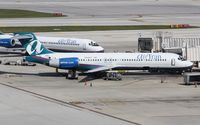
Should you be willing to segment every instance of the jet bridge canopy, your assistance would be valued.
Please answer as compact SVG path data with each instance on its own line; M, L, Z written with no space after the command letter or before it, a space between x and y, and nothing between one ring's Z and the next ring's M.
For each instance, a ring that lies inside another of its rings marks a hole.
M153 42L152 38L138 38L138 51L141 52L151 52L151 51L153 48Z

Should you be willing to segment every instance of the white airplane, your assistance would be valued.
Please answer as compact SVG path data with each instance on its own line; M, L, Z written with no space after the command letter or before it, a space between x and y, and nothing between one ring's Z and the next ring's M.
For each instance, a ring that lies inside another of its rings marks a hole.
M58 52L103 52L104 50L104 48L100 46L95 42L93 40L87 39L68 38L56 37L47 37L37 36L38 40L45 45L48 49ZM13 48L15 50L20 50L21 52L22 48L21 44L18 40L17 37L14 36L9 34L0 34L0 46L8 48ZM11 52L13 51L9 51L8 53L13 53ZM12 52L14 53L17 51ZM9 49L11 50L13 49ZM19 53L18 51L17 53Z
M50 37L36 36L39 41L46 47L51 50L58 52L104 52L104 48L98 45L95 41L88 39L69 38L59 37Z
M26 50L30 56L25 57L25 60L32 62L34 62L44 64L53 67L61 69L67 69L70 75L74 77L75 78L77 78L76 71L79 71L83 73L91 73L106 72L112 70L139 70L143 69L153 71L153 70L168 71L177 71L181 72L186 70L190 70L192 67L192 63L189 61L184 60L182 57L176 54L168 53L57 53L49 50L44 47L37 39L32 33L26 34L28 33L17 33L23 37L29 37L29 40L20 40L23 46Z

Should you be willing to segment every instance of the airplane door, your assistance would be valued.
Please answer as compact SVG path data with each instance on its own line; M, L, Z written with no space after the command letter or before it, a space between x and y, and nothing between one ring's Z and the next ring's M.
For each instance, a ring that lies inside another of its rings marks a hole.
M84 43L83 46L83 50L86 50L86 43Z
M175 66L175 59L171 59L171 66Z

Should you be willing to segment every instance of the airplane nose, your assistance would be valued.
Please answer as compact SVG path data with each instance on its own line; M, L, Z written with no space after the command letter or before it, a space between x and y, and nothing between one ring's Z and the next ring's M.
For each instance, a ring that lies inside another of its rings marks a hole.
M99 50L99 52L104 52L104 48L101 47Z
M192 62L188 61L187 66L189 67L193 67L194 64Z

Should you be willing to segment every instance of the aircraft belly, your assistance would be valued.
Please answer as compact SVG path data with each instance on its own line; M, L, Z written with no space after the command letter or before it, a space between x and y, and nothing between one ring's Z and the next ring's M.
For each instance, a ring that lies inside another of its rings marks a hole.
M79 65L78 70L83 71L91 70L97 68L101 67L101 65L91 64L87 64L83 63L85 64L82 63L80 64Z

